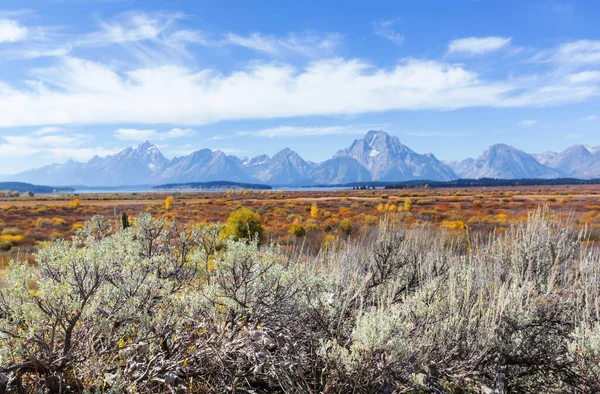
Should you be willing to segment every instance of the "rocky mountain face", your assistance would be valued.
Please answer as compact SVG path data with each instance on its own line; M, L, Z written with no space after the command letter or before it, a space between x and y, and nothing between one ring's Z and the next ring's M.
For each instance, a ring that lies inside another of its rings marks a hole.
M218 181L231 181L277 185L320 185L375 181L403 181L419 179L437 181L445 181L460 178L489 178L508 179L573 177L580 178L600 178L600 149L579 145L573 146L562 152L549 152L538 155L532 155L510 146L502 144L492 146L476 159L470 158L460 162L443 163L432 154L419 154L402 144L398 138L381 131L369 131L363 138L355 140L347 149L341 150L330 159L317 164L305 160L293 150L286 148L273 156L263 155L252 158L241 158L226 155L222 152L203 148L188 155L167 160L157 147L148 142L107 157L95 157L86 163L71 161L61 164L55 164L31 170L12 176L10 180L57 186L71 185L110 186Z
M48 185L78 185L101 186L154 184L160 181L163 172L169 163L156 146L147 142L135 148L128 148L116 154L104 157L96 156L86 163L81 163L73 161L69 161L63 164L55 164L27 171L16 175L13 179L22 179L34 182L42 182Z
M356 182L367 182L372 180L372 176L370 172L354 158L348 157L337 157L328 160L316 166L313 170L309 177L300 183L305 184L323 185L330 184L342 184Z
M424 155L416 153L406 146L400 143L398 137L392 136L382 131L369 131L364 138L354 141L350 147L337 153L334 158L345 157L354 159L371 173L372 180L385 181L412 180L416 179L439 180L444 181L458 178L453 170L436 159L432 153Z
M303 159L295 152L288 148L286 148L276 154L271 158L266 155L261 155L242 163L243 168L250 176L263 183L279 185L293 185L306 178L310 173L314 166Z
M596 178L600 177L600 147L591 147L583 145L574 145L561 152L547 152L543 154L535 155L535 157L539 162L560 172L569 177L589 179L587 178Z
M203 181L215 181L224 180L240 182L250 182L254 181L252 177L245 173L234 159L220 151L213 151L209 149L204 149L194 152L187 156L174 158L167 166L162 173L160 177L160 183L183 183Z
M452 164L454 170L460 178L476 179L483 178L510 179L531 179L535 178L548 179L561 177L563 174L554 169L544 165L537 161L535 157L511 146L503 144L498 144L492 146L476 159L467 159L461 162Z

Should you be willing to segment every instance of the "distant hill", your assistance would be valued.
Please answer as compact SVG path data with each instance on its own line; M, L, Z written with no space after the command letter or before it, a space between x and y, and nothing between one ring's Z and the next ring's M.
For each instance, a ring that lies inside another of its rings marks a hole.
M62 187L58 188L54 187L37 185L21 182L0 182L0 190L19 191L17 192L24 193L30 191L37 194L48 194L59 191L62 192L73 192L74 189L66 187Z
M214 189L247 189L268 190L272 190L271 186L262 184L244 183L225 181L212 181L208 182L201 182L179 183L167 184L155 186L151 189L156 190L166 190L189 189L209 190Z

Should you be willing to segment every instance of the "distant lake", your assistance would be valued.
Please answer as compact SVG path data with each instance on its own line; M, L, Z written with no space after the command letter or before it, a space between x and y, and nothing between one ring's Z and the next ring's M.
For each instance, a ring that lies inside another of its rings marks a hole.
M139 194L151 192L156 193L182 192L182 193L205 192L215 192L215 193L228 191L231 188L200 189L160 189L154 190L150 188L134 188L112 189L108 188L104 189L100 188L98 189L77 189L73 192L60 192L56 194L116 194L139 193ZM269 191L278 191L280 190L288 192L315 191L336 191L351 190L351 187L274 187Z

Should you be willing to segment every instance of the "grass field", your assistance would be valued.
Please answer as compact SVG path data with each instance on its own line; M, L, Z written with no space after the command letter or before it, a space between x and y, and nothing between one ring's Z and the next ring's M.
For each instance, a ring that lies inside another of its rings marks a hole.
M45 196L0 201L1 241L4 264L12 259L29 262L0 270L0 332L9 334L0 343L0 361L29 392L38 392L41 386L58 393L65 383L71 391L152 392L213 392L261 392L259 388L276 387L268 392L406 392L500 392L600 392L600 310L599 281L600 187L564 187L556 188L418 189L357 191L251 192ZM251 224L255 235L264 227L264 236L247 243ZM127 213L132 227L121 232L122 213ZM68 239L82 227L77 242L49 242L61 238ZM193 225L228 221L227 227Z
M289 232L292 225L301 226L306 230L306 244L317 251L324 242L330 242L351 232L358 232L374 227L385 214L399 216L410 225L424 222L459 234L467 229L482 231L504 231L513 224L525 220L527 212L541 205L547 205L559 216L573 216L576 224L584 224L589 227L590 241L594 241L600 233L600 185L577 186L469 188L463 189L428 189L317 191L240 191L192 193L139 193L60 195L42 195L33 197L5 198L0 200L0 251L4 264L18 253L29 255L46 242L61 238L69 239L84 222L95 215L103 215L119 225L123 211L132 219L144 211L156 216L188 222L224 222L232 211L243 205L259 213L268 239L284 244L295 236ZM164 202L168 195L174 196L173 209L166 209ZM312 204L317 204L317 214L311 214ZM344 220L346 225L341 232L340 225Z

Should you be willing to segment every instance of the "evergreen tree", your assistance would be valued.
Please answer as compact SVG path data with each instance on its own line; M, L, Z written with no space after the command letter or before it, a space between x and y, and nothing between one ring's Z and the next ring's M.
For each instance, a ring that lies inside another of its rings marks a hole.
M125 212L123 212L121 216L122 226L123 229L128 229L126 228L130 227L127 213Z

